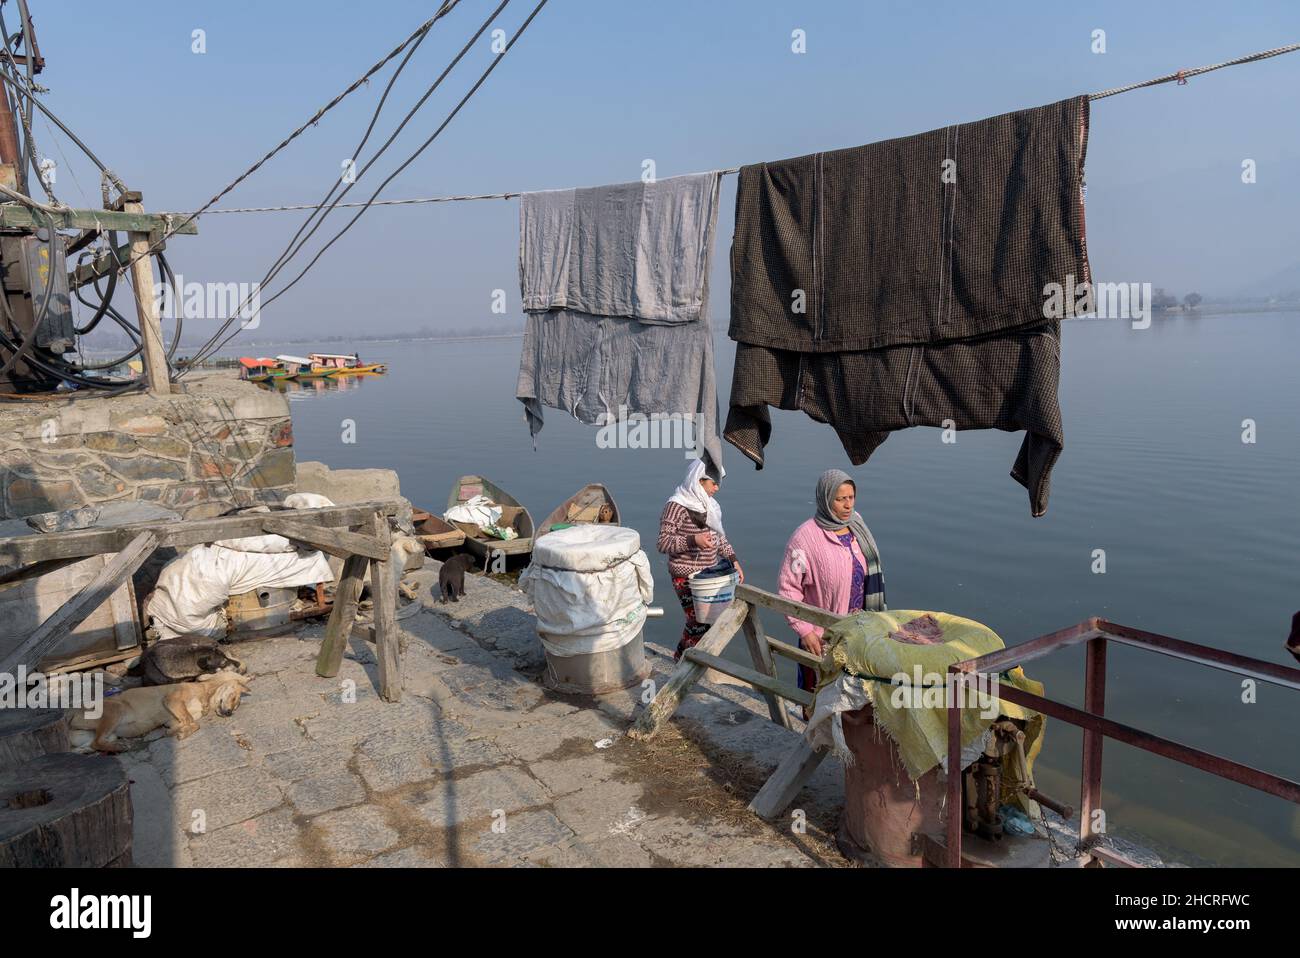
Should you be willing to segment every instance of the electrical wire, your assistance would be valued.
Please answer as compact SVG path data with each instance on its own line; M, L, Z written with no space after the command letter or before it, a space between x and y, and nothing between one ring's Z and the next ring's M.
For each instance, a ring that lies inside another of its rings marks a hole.
M474 45L508 4L510 0L503 0L486 19L398 124L394 130L362 168L353 183L349 183L332 204L316 211L321 215L303 236L309 223L316 217L316 212L302 225L256 287L259 291L270 284L279 273L305 245L321 226L330 212L388 149L417 112ZM207 358L200 353L227 331L251 301L251 297L240 303L238 307L195 356L190 357L189 365ZM378 107L363 138L362 145L367 140L378 118ZM334 183L325 200L332 196L339 183ZM396 73L385 91L385 97L396 77ZM361 151L359 147L354 152L354 157ZM399 69L405 65L405 59Z
M387 139L361 169L352 183L347 184L337 200L324 209L315 225L302 237L305 222L259 285L266 287L287 263L302 249L337 205L388 149L417 112L500 14L511 0L503 0L484 21L478 30L465 44L459 52L407 113ZM371 125L372 129L378 115L377 111ZM336 182L330 191L331 195L338 184ZM353 155L359 155L359 148Z
M316 254L297 276L262 305L268 305L296 285L319 260L321 256L357 222L387 185L408 167L432 144L479 89L526 31L536 17L547 4L548 0L540 0L502 50L492 61L472 86L429 137L378 186L367 202ZM230 319L204 347L197 351L192 361L201 361L223 346L238 332L238 328L216 344L216 339L232 324Z
M213 196L199 210L187 215L179 224L169 224L153 242L145 249L133 254L126 266L132 265L141 258L152 254L157 246L175 234L234 189L308 129L318 123L321 118L359 88L418 37L428 30L451 11L460 0L445 0L437 12L345 89L326 104L267 153Z
M412 57L429 34L429 30L425 29L407 51L389 79L372 115L371 119L360 141L351 154L353 158L358 157L372 133L390 93L397 80ZM285 250L272 266L273 270L285 260L285 256L315 217L316 213L329 201L342 181L341 177L332 184L325 197L313 208L313 212L299 228L287 245ZM449 13L461 0L454 0L448 9Z

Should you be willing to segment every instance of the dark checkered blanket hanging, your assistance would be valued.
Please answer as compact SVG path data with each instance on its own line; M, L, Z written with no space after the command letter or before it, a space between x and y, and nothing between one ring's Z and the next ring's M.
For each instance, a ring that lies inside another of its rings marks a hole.
M1050 470L1063 447L1056 387L1059 379L1059 324L1043 313L1050 284L1090 283L1081 186L1088 131L1088 99L1081 96L1050 105L881 143L741 168L732 257L731 338L739 344L725 438L761 466L771 426L766 406L801 410L835 428L853 464L863 463L892 430L924 425L1028 431L1011 476L1027 486L1035 516L1046 510Z

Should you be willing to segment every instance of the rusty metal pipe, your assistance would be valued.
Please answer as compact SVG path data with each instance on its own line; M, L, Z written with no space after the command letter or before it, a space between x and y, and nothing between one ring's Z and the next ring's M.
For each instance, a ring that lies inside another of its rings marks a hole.
M1073 817L1075 809L1071 806L1060 802L1044 794L1037 789L1032 787L1024 790L1025 795L1039 804L1053 811L1067 821Z

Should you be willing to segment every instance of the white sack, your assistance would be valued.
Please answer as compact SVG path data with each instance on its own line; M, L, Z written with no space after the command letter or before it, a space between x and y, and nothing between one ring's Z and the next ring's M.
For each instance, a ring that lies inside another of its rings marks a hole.
M167 638L183 635L196 635L219 638L227 634L223 606L229 597L264 588L290 588L332 580L332 574L324 556L320 551L265 553L238 551L214 544L198 546L164 566L145 614L152 618L160 637Z
M477 524L484 527L497 524L502 515L502 508L483 495L476 495L465 502L452 507L445 512L442 518L446 521L457 521Z
M559 657L615 650L635 638L644 625L647 607L653 600L653 582L648 558L639 548L639 537L633 529L592 523L555 531L539 538L535 544L532 562L521 575L519 585L533 600L539 636L547 653Z

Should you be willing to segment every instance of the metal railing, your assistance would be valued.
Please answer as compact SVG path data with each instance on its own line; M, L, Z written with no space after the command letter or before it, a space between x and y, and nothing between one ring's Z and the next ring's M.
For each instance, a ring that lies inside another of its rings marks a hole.
M998 697L1083 729L1079 846L1092 865L1104 861L1133 868L1134 864L1111 849L1099 846L1100 830L1093 827L1093 813L1100 809L1103 739L1110 738L1300 805L1300 783L1106 718L1105 713L1106 656L1109 641L1144 649L1300 691L1300 670L1118 624L1093 617L1077 625L1017 645L951 665L948 673L948 769L959 767L961 706L967 686L1077 643L1087 643L1083 710L1000 683ZM946 866L960 868L962 836L961 774L949 774L947 781Z

